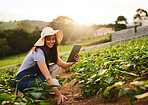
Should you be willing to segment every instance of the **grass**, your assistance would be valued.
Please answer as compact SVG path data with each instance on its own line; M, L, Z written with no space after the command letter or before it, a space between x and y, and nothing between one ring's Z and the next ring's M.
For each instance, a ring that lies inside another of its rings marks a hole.
M72 48L73 44L69 45L67 45L61 46L63 45L58 46L58 53L60 54L70 52ZM81 49L86 48L86 47L85 45L84 47L82 43L82 47Z
M0 59L0 68L13 65L22 63L27 54L28 53L23 53L21 54L10 56L5 57ZM60 54L68 52L70 52L72 48L73 44L72 42L71 44L67 45L62 45L58 46L58 53ZM103 40L103 38L99 39L101 38L96 38L98 39L88 40L84 42L74 42L78 44L78 43L82 43L82 45L86 45L92 43L102 40ZM87 46L82 46L82 48L85 48L89 46Z
M24 59L27 54L28 53L24 53L16 55L5 57L0 59L0 68L12 65L17 64L18 64L22 63Z
M48 22L40 21L36 21L26 20L22 20L22 21L26 21L26 22L30 23L31 27L31 28L33 31L36 26L37 26L41 29L46 26L47 26ZM5 30L13 29L17 28L17 24L21 21L12 21L14 22L4 22L0 23L0 27L5 27Z
M58 47L58 53L60 54L65 53L70 51L72 47L72 45L62 45L64 46L61 45L59 46Z
M109 36L108 38L106 37L107 38L101 37L103 38L97 38L91 41L88 41L87 43L87 41L83 44L85 45L89 45L94 43L97 42L104 40L109 40Z
M89 39L81 40L75 43L80 43L84 45L84 46L89 45L91 45L92 43L92 45L97 42L105 40L110 40L110 35L107 35L103 36L99 36L92 39Z

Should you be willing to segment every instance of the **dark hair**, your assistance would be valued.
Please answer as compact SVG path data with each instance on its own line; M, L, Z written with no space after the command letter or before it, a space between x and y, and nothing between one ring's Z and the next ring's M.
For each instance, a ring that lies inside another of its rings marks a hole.
M56 63L58 58L57 46L58 44L57 43L56 37L55 38L56 41L55 42L54 46L52 48L50 48L46 46L46 37L45 38L44 46L36 46L36 48L35 48L35 52L37 48L40 48L44 52L44 55L45 55L45 60L46 60L46 63L51 63L52 62ZM56 35L55 35L56 36Z

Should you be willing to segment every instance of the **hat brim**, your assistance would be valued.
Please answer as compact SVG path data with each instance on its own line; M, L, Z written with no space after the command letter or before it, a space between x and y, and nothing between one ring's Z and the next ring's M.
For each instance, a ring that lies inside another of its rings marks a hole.
M43 46L44 44L45 35L46 36L55 35L56 34L57 43L60 44L61 40L62 42L63 36L63 32L59 30L55 30L55 31L48 33L49 32L45 33L41 38L40 36L39 40L33 45L38 46Z

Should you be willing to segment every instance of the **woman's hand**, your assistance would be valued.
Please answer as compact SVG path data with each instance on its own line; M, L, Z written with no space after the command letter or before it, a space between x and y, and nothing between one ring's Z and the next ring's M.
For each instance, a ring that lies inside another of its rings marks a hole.
M80 57L78 53L76 53L74 57L75 63L79 61L80 61Z
M63 102L65 101L63 100L68 100L68 98L67 98L63 95L62 94L58 96L57 104L59 105L60 104Z

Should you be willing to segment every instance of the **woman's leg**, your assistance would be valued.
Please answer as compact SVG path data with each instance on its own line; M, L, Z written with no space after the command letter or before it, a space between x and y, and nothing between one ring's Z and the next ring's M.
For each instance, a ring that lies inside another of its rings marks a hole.
M44 82L46 80L44 76L42 76L42 74L37 64L35 65L34 66L23 71L18 74L17 75L17 76L13 84L14 87L18 86L17 87L17 88L20 92L24 93L25 92L24 89L28 88L34 85L36 80L36 79L40 79Z
M60 71L61 67L60 67L56 64L52 64L52 66L51 64L49 68L52 78L54 79Z

